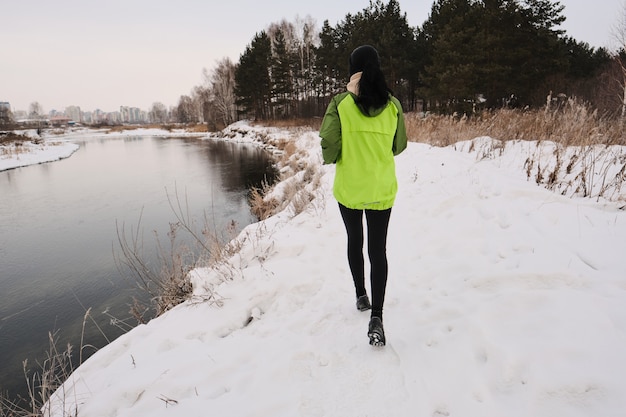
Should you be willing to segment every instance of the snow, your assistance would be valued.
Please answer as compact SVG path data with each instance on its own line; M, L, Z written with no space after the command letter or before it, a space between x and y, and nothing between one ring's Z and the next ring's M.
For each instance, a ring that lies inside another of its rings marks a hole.
M190 416L194 415L339 417L362 416L439 416L485 417L622 416L625 410L626 338L626 259L623 255L626 230L623 191L616 189L611 199L574 196L572 186L550 191L529 178L524 164L541 144L515 141L502 146L488 137L443 148L413 143L396 159L400 190L391 217L388 244L390 271L385 308L386 347L369 347L366 334L369 314L356 310L354 290L347 263L345 233L331 189L335 166L322 166L317 132L301 131L294 137L302 159L318 168L320 185L313 191L316 198L300 213L291 206L267 220L246 227L236 240L242 249L215 267L192 270L193 299L114 340L79 367L47 406L47 416ZM267 135L289 135L282 131L239 124L229 140L245 140L257 131Z
M0 171L3 171L30 165L56 161L71 156L79 147L78 145L67 141L49 141L39 144L33 142L27 141L18 146L12 145L4 145L0 146Z

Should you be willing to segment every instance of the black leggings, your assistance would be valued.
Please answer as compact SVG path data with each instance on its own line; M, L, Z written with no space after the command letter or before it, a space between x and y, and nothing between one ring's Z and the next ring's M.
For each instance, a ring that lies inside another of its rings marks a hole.
M351 209L339 204L341 215L346 228L348 244L347 246L348 260L354 283L357 297L366 294L365 284L363 248L364 238L362 217L364 211L367 223L368 251L371 269L370 279L372 298L372 316L382 317L388 271L388 265L386 253L386 245L388 226L391 212L391 208L384 210L361 210Z

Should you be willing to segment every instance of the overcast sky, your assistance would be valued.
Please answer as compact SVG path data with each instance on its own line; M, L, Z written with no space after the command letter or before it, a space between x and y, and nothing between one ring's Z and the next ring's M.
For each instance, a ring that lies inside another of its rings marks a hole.
M369 6L369 0L316 0L305 2L289 0L266 0L262 2L249 0L110 0L106 2L83 0L5 0L0 8L2 19L0 27L0 101L9 101L13 110L26 110L34 100L41 104L45 112L55 109L61 111L67 106L78 105L84 112L93 110L116 111L122 105L148 110L154 102L161 102L168 106L176 105L180 96L191 92L193 87L202 84L202 68L212 69L218 60L228 56L235 62L256 33L283 19L293 22L299 17L311 16L320 28L326 18L333 26L349 13L354 14ZM612 34L622 15L624 0L561 0L567 20L563 26L569 36L595 47L615 47ZM411 27L421 26L428 17L433 2L429 0L399 0L401 11L405 13Z

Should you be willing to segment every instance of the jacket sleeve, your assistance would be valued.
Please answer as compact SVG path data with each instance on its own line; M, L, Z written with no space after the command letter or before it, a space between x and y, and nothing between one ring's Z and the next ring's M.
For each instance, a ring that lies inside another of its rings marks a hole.
M398 122L396 132L394 138L392 150L394 155L398 155L407 148L407 136L402 107L400 102L394 97L392 100L398 110Z
M334 97L329 104L323 119L319 134L321 138L321 144L323 160L325 164L331 164L335 163L339 160L341 153L341 125L337 105L337 97Z

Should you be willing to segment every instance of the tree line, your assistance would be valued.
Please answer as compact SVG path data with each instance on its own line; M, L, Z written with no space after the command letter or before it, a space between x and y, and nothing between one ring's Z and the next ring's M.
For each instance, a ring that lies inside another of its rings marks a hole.
M203 84L194 88L190 96L182 96L174 111L178 122L205 122L217 129L241 118L272 119L320 117L331 97L344 89L348 79L348 58L350 51L362 44L371 44L378 49L389 86L401 101L406 111L428 111L444 113L469 113L483 108L512 107L539 107L558 95L575 96L603 112L616 114L623 109L625 48L616 53L575 40L557 28L565 20L564 7L556 0L434 0L428 19L419 27L411 27L397 0L372 0L367 8L349 15L332 27L326 19L320 29L310 17L274 23L254 35L236 63L227 58L220 60L212 71L204 70Z
M484 108L511 107L541 107L549 100L574 96L605 114L626 116L626 15L619 26L618 40L621 46L617 52L591 47L568 36L558 27L565 19L560 1L542 0L434 0L427 20L419 27L411 27L397 0L370 0L369 5L357 13L350 14L333 26L326 19L320 29L310 16L277 22L256 33L236 62L224 57L211 70L203 69L203 81L169 109L161 103L154 103L148 114L152 122L207 123L211 129L219 129L241 118L272 119L320 117L334 94L344 90L348 79L348 58L350 51L362 44L371 44L378 49L389 86L407 111L423 111L467 114ZM0 125L11 117L6 109L0 109Z

